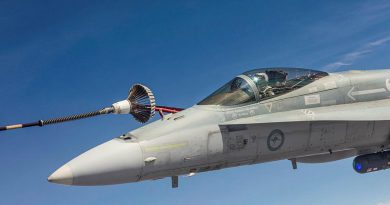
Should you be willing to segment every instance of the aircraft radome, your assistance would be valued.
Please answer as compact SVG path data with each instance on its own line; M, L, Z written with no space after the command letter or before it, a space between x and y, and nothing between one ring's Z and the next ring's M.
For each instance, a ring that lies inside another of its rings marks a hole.
M298 68L281 68L277 67L252 70L237 76L206 98L188 109L182 109L155 105L155 100L151 90L140 84L134 85L130 90L128 98L113 105L95 112L23 124L1 127L0 131L32 126L40 126L111 113L122 114L131 114L140 122L147 122L157 110L162 118L102 144L78 156L61 167L47 178L49 182L70 185L103 185L143 181L171 177L173 187L178 187L178 176L216 170L243 165L261 163L278 160L290 160L293 168L297 169L297 163L322 163L356 156L353 162L353 169L359 173L366 173L390 168L390 70L356 70L334 73Z

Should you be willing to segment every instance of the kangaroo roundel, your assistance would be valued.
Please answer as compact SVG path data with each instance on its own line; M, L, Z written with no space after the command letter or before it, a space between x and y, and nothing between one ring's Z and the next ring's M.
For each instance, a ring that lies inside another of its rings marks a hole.
M271 151L275 151L277 150L283 145L284 141L284 135L282 131L278 129L276 129L271 132L268 137L267 142L268 149Z

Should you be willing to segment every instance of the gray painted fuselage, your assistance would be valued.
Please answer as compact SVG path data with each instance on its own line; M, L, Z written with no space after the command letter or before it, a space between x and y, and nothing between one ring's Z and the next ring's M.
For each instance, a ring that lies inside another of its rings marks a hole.
M48 178L51 182L73 185L100 185L133 182L215 170L231 167L287 159L305 163L319 163L337 160L363 154L372 153L389 148L390 121L390 70L373 70L369 71L351 71L331 74L303 87L280 96L256 103L240 106L196 105L176 114L166 115L161 119L126 134L126 136L113 139L86 152L67 163Z

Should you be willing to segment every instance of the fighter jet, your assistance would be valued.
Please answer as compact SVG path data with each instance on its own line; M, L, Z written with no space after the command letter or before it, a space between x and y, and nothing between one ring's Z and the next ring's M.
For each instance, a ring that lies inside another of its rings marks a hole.
M4 130L32 126L40 126L103 114L113 113L122 114L133 114L136 119L142 122L148 121L157 110L162 117L153 122L102 144L78 156L61 167L48 177L49 182L70 185L92 186L136 182L171 177L173 189L178 186L178 176L187 175L191 176L197 173L279 160L290 160L293 169L297 168L298 163L323 163L353 157L353 169L359 173L367 173L390 168L390 70L356 70L334 73L298 68L283 68L278 67L251 70L237 76L200 102L187 109L157 106L150 89L142 85L133 86L127 99L95 112L63 118L9 126L0 128Z

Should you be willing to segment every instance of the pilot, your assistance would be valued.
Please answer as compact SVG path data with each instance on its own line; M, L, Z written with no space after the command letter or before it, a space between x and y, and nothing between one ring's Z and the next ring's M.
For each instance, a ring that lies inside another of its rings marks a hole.
M266 71L267 75L269 76L270 80L269 80L271 84L275 85L277 87L282 87L286 85L287 77L288 73L284 71L280 70L269 70L271 71Z
M267 74L265 73L256 73L254 76L254 80L259 90L259 94L260 98L263 98L273 96L275 95L272 88L269 84L269 78Z

